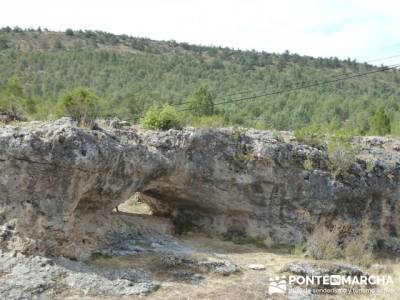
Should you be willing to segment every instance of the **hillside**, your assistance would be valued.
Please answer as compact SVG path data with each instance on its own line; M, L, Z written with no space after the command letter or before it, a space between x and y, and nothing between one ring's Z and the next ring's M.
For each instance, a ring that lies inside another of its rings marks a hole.
M126 119L138 119L151 104L184 102L191 93L201 84L207 84L216 98L215 102L263 93L264 88L268 92L286 88L294 82L309 82L325 80L349 72L367 72L378 68L371 65L358 63L350 59L342 61L335 58L316 58L289 53L275 54L262 52L233 50L228 48L196 46L172 41L157 41L95 31L80 31L52 32L45 30L29 30L2 28L0 32L0 90L5 87L9 79L14 75L19 78L27 97L50 108L63 93L78 86L88 86L102 99L102 115L116 115ZM387 71L359 78L299 91L219 106L219 112L228 124L259 128L292 129L303 127L311 123L328 124L354 129L356 133L367 133L370 129L369 119L382 106L391 120L391 133L400 134L400 71ZM257 91L225 98L226 95L248 90Z

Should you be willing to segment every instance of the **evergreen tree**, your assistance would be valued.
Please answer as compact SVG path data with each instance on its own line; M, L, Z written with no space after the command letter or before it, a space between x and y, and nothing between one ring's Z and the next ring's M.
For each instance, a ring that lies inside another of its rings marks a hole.
M57 114L59 117L63 116L67 116L71 117L75 120L81 125L91 125L94 121L97 115L98 111L98 105L99 99L93 92L86 88L80 87L68 92L61 97L58 103Z
M188 99L188 108L194 116L208 116L213 115L214 111L214 98L209 89L207 86L200 86Z
M389 134L391 129L391 122L389 117L386 113L384 108L380 107L371 118L370 121L370 129L372 134L383 135Z
M26 99L22 86L18 77L12 76L8 81L4 89L0 95L0 108L5 111L10 115L12 119L22 119L24 102L26 101Z

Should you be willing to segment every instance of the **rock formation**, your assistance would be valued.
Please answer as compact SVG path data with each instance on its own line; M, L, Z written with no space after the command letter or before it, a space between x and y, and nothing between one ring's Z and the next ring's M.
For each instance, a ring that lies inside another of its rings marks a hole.
M229 238L240 237L260 240L267 245L299 243L317 224L338 222L353 227L368 217L376 235L383 239L397 235L400 231L398 216L400 199L400 154L396 149L397 141L387 138L358 138L361 149L356 162L346 174L334 177L329 168L326 150L301 144L288 138L284 141L273 133L253 130L221 129L189 129L161 132L140 130L126 127L92 130L78 127L70 119L65 118L49 123L22 123L18 125L6 125L0 128L0 246L30 253L61 255L78 258L99 250L114 242L136 234L135 223L120 219L119 213L112 213L113 208L137 192L141 192L141 199L150 205L154 215L171 218L177 232L193 227L223 235ZM304 169L304 160L311 161L314 169Z

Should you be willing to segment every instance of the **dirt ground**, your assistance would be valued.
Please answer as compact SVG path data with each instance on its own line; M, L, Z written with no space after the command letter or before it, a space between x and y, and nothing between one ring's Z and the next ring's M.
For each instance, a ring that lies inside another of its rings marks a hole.
M138 299L161 300L169 299L174 300L209 299L233 300L240 299L269 299L267 295L269 279L279 275L282 268L287 263L304 260L302 256L293 254L287 249L266 249L249 244L241 245L215 237L211 237L200 233L187 233L187 234L175 237L178 243L195 251L190 253L191 257L198 259L211 259L216 257L234 262L239 267L239 271L228 276L210 273L204 274L204 279L199 283L183 282L171 277L170 272L163 267L160 252L146 252L128 256L96 259L95 264L102 267L115 267L140 269L149 273L153 278L161 283L160 288L156 291L146 296L128 296L121 298L106 297L97 299L111 300L118 299L134 300ZM364 269L367 273L376 275L381 274L391 276L394 282L393 286L388 286L393 291L389 294L367 295L318 295L312 298L290 298L294 299L356 299L360 300L369 299L400 299L400 266L399 259L390 255L383 255L374 262L383 266L385 270L377 271L373 269ZM145 204L135 203L120 205L119 210L128 213L152 214ZM265 270L253 270L247 267L251 264L261 264L265 265ZM180 272L186 271L180 266L176 270ZM88 300L93 298L78 298ZM276 299L287 299L281 297ZM68 298L71 300L76 298Z
M120 299L134 300L143 298L151 300L180 299L184 300L201 299L267 299L268 281L270 277L275 277L283 266L288 263L305 259L291 254L285 249L262 249L252 245L239 245L197 233L192 233L177 238L184 245L199 249L199 253L191 254L199 258L205 258L216 255L221 258L233 261L240 268L239 272L224 277L218 274L206 274L204 280L198 284L180 282L172 278L168 274L161 266L159 253L145 254L138 254L134 256L107 258L96 260L96 264L106 267L130 267L147 271L155 279L162 283L159 289L155 292L143 297L135 296L128 296ZM394 282L393 293L384 295L369 295L329 296L317 295L314 299L391 299L400 299L395 295L400 295L400 263L388 258L381 258L376 261L389 268ZM265 264L265 270L253 270L248 268L248 264ZM365 270L370 274L378 274L372 270ZM109 300L116 298L102 298ZM311 298L298 298L302 300ZM285 298L272 298L276 299L287 299Z

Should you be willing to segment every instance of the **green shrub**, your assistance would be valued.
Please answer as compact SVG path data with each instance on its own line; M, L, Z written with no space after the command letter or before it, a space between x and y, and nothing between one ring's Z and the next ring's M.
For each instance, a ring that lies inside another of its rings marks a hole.
M339 245L339 240L338 233L334 230L330 230L324 226L317 226L314 231L310 237L307 242L307 250L311 257L315 259L337 259L342 255L342 251Z
M144 128L151 129L167 130L174 128L181 128L181 122L179 117L174 107L167 105L162 106L164 107L155 106L151 106L146 113L143 120L143 124Z
M92 125L94 121L97 116L98 110L98 105L99 99L93 92L86 88L80 87L68 92L61 97L57 103L56 114L59 117L63 116L67 116L72 118L77 121L79 125L84 125L88 126Z
M339 135L335 135L337 136L333 136L329 139L328 146L328 155L330 167L334 177L341 175L343 175L348 172L351 167L356 161L356 156L359 151L359 148L352 144L350 137Z
M68 28L67 30L66 28L65 34L68 36L73 36L74 35L74 31L72 29Z

